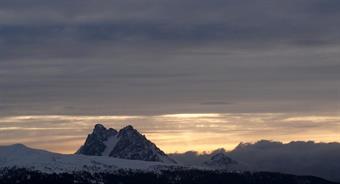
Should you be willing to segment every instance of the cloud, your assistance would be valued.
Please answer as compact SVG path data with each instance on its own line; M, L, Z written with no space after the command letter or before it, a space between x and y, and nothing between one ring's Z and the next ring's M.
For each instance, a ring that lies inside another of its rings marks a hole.
M155 115L132 116L108 115L44 115L10 116L0 117L0 144L24 143L34 147L53 150L58 152L69 153L75 151L83 142L88 133L90 133L95 123L101 123L108 127L118 129L130 124L135 127L160 147L167 152L184 152L190 150L195 150L199 152L210 151L219 148L224 148L227 150L231 150L241 142L252 142L263 139L278 140L286 142L297 140L302 140L306 141L311 140L329 142L340 139L338 133L340 128L337 115L319 116L302 114L278 113L250 113L196 114L177 114ZM64 138L73 143L67 146L67 151L61 147L63 143L56 140ZM52 142L47 147L42 140ZM313 118L313 122L308 120Z
M199 104L201 105L230 105L232 104L228 102L218 101L206 101L208 102L203 102Z
M339 156L340 150L340 143L318 143L311 141L304 142L300 141L286 143L264 140L254 143L241 143L233 150L228 152L222 149L218 149L209 153L199 153L194 151L190 151L183 153L178 153L170 154L170 156L180 163L188 165L199 165L210 159L216 152L223 152L236 161L245 165L252 171L263 171L278 172L301 175L310 175L322 177L334 181L340 181L340 177L337 175L340 168L340 160Z
M223 147L230 149L241 141L252 141L265 138L286 141L299 139L330 141L337 139L339 130L338 115L340 96L339 29L340 1L326 0L302 0L296 1L268 0L211 0L165 1L138 0L97 1L87 0L77 1L14 0L0 2L0 116L1 144L24 140L31 145L46 148L47 144L36 139L43 137L48 141L67 140L67 150L60 144L53 144L57 151L71 152L88 132L95 121L102 121L113 127L119 127L127 121L132 123L145 132L162 147L172 151L186 151L187 146L200 151Z
M340 3L326 0L303 0L298 2L278 1L238 1L234 0L190 1L116 1L94 2L89 0L72 2L66 1L51 2L36 0L29 0L24 3L15 1L0 3L0 50L0 87L1 115L48 115L52 114L87 115L135 114L146 115L187 113L264 112L335 112L339 107L339 73L335 71L339 68L339 25L335 23L340 16L336 9Z
M254 144L241 144L229 154L233 158L248 164L257 170L291 173L302 175L312 175L322 177L336 181L339 181L340 179L337 173L340 168L339 162L340 144L338 143L316 143L311 141L307 142L297 141L299 142L292 142L285 144L278 142L264 141L260 141Z

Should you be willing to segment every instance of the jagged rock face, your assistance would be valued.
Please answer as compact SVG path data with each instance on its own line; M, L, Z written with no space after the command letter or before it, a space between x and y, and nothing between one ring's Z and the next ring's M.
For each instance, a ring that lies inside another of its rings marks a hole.
M128 159L137 160L153 161L170 163L174 163L176 162L171 159L153 143L147 139L131 126L127 126L119 131L117 138L119 140L115 146L112 150L109 156Z
M117 133L117 131L113 129L107 129L102 125L97 124L92 134L89 135L84 145L78 150L77 154L91 155L102 156L107 156L126 159L137 160L152 161L168 163L177 163L170 158L161 150L144 136L131 126L128 126L122 129Z
M92 134L89 134L86 140L84 145L78 150L76 154L90 155L97 156L102 156L102 155L106 148L105 141L106 141L111 137L112 137L116 136L117 132L117 131L111 128L110 129L106 129L103 125L99 124L96 124Z

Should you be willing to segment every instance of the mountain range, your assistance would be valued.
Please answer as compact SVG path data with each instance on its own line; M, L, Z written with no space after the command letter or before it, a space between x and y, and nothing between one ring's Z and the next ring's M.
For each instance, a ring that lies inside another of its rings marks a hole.
M127 184L140 184L144 183L153 184L209 184L213 183L254 184L337 184L317 177L309 176L298 176L294 175L268 172L232 172L224 170L202 168L188 167L177 164L170 164L159 162L132 160L116 158L105 156L92 156L77 154L73 154L67 155L29 148L21 144L6 146L0 146L0 183L3 184L64 184L110 184L114 183ZM214 166L214 161L223 160L229 163L234 161L225 158L223 154L217 154L211 161Z
M204 183L210 181L227 181L235 183L281 183L315 183L332 183L325 180L313 177L300 177L275 173L264 173L261 171L279 172L303 175L313 175L326 178L335 181L340 181L337 177L340 170L338 162L326 166L320 165L319 170L325 169L330 172L311 172L318 169L304 171L298 168L306 167L303 163L298 162L291 163L295 160L284 156L288 151L284 149L286 145L267 141L261 141L255 144L241 144L230 152L220 149L208 154L200 155L194 152L189 152L181 154L172 154L168 155L130 125L118 130L107 128L100 124L96 124L93 130L87 137L84 143L75 154L61 154L30 148L22 144L18 144L6 146L0 146L0 179L1 183L12 183L14 178L22 178L23 183L50 183L57 182L55 175L66 182L72 177L74 182L79 177L83 179L83 183L110 183L113 177L123 184L131 176L144 178L149 183L159 183L161 179L163 183ZM303 155L308 154L295 147L305 147L305 151L309 151L305 145L300 142L288 144L288 146L300 151L300 155L296 154L298 159ZM278 169L270 166L283 164L296 166L296 170L290 170L283 167ZM28 177L37 176L35 182L27 181ZM308 168L314 168L312 161ZM109 182L105 180L106 177L111 178ZM313 147L313 143L309 143L309 147ZM305 158L311 158L311 153ZM140 183L138 180L130 183ZM99 179L92 178L98 175ZM324 163L330 163L326 159ZM309 161L305 159L303 162ZM175 177L177 181L173 181Z
M218 149L209 153L198 153L194 151L190 151L183 153L173 153L168 155L182 165L202 165L211 159L215 154L222 153L235 161L237 161L239 166L241 165L246 170L255 172L264 171L287 173L299 175L312 175L340 182L340 143L332 142L334 143L318 143L311 141L295 141L287 143L266 140L262 140L254 143L240 143L237 147L230 151L227 151L223 149Z

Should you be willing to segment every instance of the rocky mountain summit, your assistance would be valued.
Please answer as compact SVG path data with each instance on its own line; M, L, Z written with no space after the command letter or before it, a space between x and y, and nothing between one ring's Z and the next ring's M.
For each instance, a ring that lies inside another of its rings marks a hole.
M88 135L88 136L84 144L76 153L77 154L99 156L107 156L117 158L135 160L151 161L167 163L177 163L169 157L153 143L135 129L130 125L125 127L118 131L111 128L107 128L100 124L96 124L92 133Z

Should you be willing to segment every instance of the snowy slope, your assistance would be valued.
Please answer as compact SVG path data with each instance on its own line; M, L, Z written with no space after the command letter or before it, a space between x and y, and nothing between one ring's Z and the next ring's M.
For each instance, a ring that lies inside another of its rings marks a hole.
M14 167L19 168L25 168L33 170L36 170L48 173L57 173L78 171L99 172L114 172L121 169L127 169L147 171L154 171L160 168L164 169L168 167L171 168L176 167L175 165L167 164L156 162L120 159L116 158L100 156L72 155L61 154L40 150L29 148L21 144L14 144L16 145L4 146L0 146L0 169L5 168L10 168Z
M101 155L104 156L109 156L112 151L116 145L119 140L119 139L118 135L115 135L110 137L105 141L104 142L105 148Z

